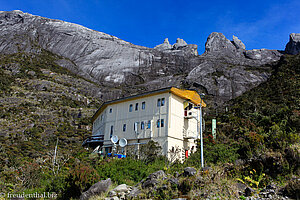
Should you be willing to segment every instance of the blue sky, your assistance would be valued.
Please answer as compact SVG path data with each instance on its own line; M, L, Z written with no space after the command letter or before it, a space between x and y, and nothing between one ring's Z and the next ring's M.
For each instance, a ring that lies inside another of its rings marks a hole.
M92 29L110 34L137 45L152 47L163 42L164 38L169 38L170 43L175 43L178 37L183 39L188 43L193 44L197 44L199 53L203 53L206 40L208 36L211 32L222 32L228 39L232 39L232 35L238 36L244 43L247 49L257 49L261 48L274 49L284 49L289 39L289 34L293 32L300 33L300 22L299 18L300 8L300 0L294 0L287 1L283 0L261 0L243 1L239 0L223 1L216 0L212 1L190 0L149 0L145 1L141 0L0 0L0 10L6 11L15 10L21 10L32 14L50 18L62 20L82 25Z

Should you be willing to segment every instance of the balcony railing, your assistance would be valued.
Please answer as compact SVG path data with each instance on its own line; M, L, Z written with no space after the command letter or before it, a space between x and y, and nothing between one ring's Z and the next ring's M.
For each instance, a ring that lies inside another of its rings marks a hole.
M184 110L184 118L189 119L193 118L197 118L197 112L189 110Z
M183 129L183 138L188 139L197 139L197 133L193 131L189 130Z
M86 139L83 143L82 146L84 146L92 143L93 144L103 144L104 140L104 135L94 135L96 136L91 136Z

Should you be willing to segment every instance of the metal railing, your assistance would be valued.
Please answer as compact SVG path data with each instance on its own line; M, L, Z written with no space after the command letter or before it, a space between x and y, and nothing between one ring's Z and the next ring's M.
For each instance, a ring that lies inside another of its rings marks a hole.
M186 130L184 127L183 130L183 138L190 139L194 138L195 140L197 138L197 134L193 131L189 130Z

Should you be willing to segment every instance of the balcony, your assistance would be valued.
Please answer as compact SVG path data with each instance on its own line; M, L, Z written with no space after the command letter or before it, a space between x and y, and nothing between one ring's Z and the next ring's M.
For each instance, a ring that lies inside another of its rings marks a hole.
M186 119L197 118L197 112L189 110L184 110L184 118Z
M186 139L197 139L197 133L193 131L189 130L183 129L183 138Z
M91 136L86 139L82 144L82 146L90 145L93 146L103 145L104 139L104 135L93 135L95 136Z

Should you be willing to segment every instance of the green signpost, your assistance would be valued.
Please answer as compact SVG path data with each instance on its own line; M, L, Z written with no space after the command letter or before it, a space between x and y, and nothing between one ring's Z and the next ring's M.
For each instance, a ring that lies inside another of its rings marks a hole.
M212 119L212 135L214 140L216 140L216 119Z

